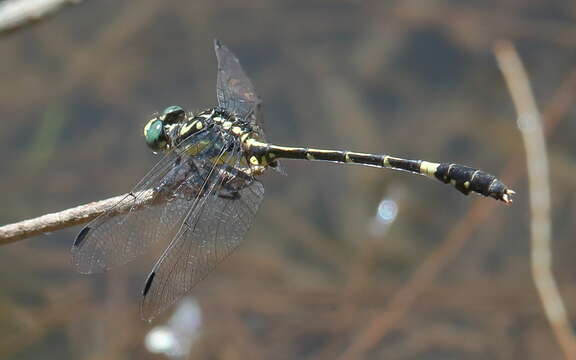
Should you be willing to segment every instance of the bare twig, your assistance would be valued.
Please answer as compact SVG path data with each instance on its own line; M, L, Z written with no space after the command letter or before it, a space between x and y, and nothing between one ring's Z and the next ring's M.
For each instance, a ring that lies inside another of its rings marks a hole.
M568 316L552 272L552 254L550 248L551 238L549 173L545 138L540 115L523 65L513 45L507 41L496 43L495 54L498 62L509 88L518 115L518 126L522 135L526 151L530 197L531 217L531 243L532 275L546 315L552 327L566 359L576 359L576 342L569 323Z
M72 208L55 213L47 214L39 217L0 227L0 245L11 243L20 240L40 234L50 232L72 226L88 222L116 205L115 212L119 214L124 213L136 206L146 205L151 202L154 198L152 189L134 195L135 201L127 201L120 203L123 198L127 196L132 196L126 194Z
M0 33L11 31L16 29L39 21L54 13L58 10L68 5L79 3L82 0L6 0L0 4Z

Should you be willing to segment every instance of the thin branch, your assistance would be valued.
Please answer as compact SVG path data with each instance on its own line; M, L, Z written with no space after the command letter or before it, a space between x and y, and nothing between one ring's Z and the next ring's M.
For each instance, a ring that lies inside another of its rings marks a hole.
M500 67L509 88L518 116L517 122L524 141L527 160L531 214L531 257L532 275L547 317L566 359L576 359L576 340L572 332L568 316L552 272L551 231L550 210L551 206L548 163L545 138L540 114L535 101L525 69L512 43L505 41L496 43L495 54Z
M11 31L16 29L39 21L54 13L58 10L68 5L79 3L82 0L6 0L0 4L0 34Z
M132 195L126 194L72 208L55 213L47 214L39 217L0 227L0 245L4 245L37 235L89 222L106 211L116 206L114 210L118 215L127 212L133 208L151 203L154 199L153 190L148 190ZM133 197L135 201L120 201L128 196Z

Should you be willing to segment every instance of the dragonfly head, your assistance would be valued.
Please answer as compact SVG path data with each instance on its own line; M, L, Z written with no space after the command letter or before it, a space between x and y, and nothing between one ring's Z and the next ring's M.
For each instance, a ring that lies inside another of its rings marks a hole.
M161 151L167 149L169 143L168 138L165 131L163 121L159 117L155 117L148 122L144 128L144 132L145 140L148 146L155 152Z
M149 121L144 128L144 134L147 145L155 152L166 150L169 148L171 142L170 139L170 129L176 124L184 120L185 118L185 113L182 107L178 106L170 106L163 110L163 112Z

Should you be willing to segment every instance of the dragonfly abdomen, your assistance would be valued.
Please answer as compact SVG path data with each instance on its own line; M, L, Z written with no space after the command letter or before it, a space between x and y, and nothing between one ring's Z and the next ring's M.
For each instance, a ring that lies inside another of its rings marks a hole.
M398 170L419 174L435 179L447 184L451 184L465 195L474 192L509 203L514 192L494 176L483 171L463 165L447 163L437 163L420 160L405 159L383 154L372 154L338 150L328 150L299 147L288 147L259 142L250 138L247 142L247 149L251 155L250 162L255 165L264 166L277 159L283 158L292 159L303 159L315 161L327 161L339 163L346 163Z

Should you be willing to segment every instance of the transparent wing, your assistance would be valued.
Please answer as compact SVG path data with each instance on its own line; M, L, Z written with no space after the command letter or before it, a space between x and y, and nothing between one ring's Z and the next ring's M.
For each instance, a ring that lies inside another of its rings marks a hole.
M101 272L126 263L145 252L153 243L160 241L167 241L173 238L184 219L192 203L190 199L184 196L166 198L166 193L156 190L162 188L169 187L171 182L179 181L178 176L182 177L184 172L194 170L185 168L185 164L190 164L184 151L188 143L193 141L192 137L183 142L175 149L164 156L154 167L135 187L131 192L113 207L86 226L78 235L72 247L72 262L78 272L85 273ZM129 207L130 211L119 214L118 209ZM153 198L145 200L146 196Z
M246 186L239 190L232 196L223 196L223 185L221 181L189 215L176 237L155 265L146 282L141 306L142 318L150 320L187 293L201 280L220 262L225 258L241 243L252 223L263 197L264 189L259 181L252 179Z
M214 45L218 63L217 86L217 96L219 105L226 110L243 120L247 120L255 126L262 128L260 120L256 115L256 108L261 102L250 79L246 75L235 55L224 45L219 40L215 40Z

